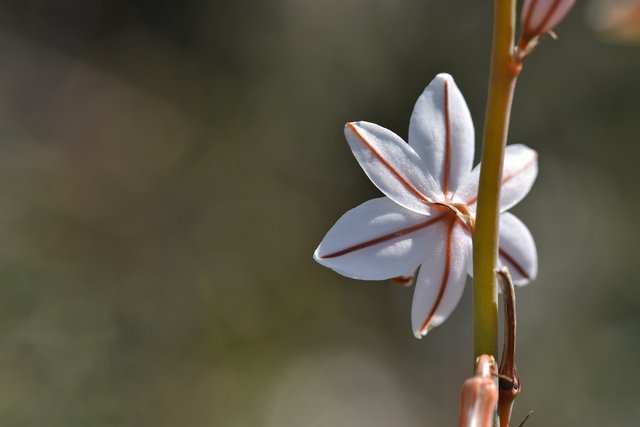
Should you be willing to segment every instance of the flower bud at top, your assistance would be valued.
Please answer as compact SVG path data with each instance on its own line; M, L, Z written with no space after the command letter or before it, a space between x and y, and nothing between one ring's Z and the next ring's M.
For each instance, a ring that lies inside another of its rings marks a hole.
M576 0L525 0L521 13L521 17L522 33L519 45L522 47L527 46L533 40L541 36L555 28L564 18L574 4Z

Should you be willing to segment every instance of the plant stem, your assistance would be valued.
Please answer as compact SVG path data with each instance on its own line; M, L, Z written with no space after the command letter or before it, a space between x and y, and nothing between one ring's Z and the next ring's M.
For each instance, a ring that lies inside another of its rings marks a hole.
M473 315L474 345L474 358L484 354L496 356L498 344L498 302L495 270L497 265L500 188L505 146L507 137L511 106L516 79L520 68L520 63L515 63L513 58L515 23L515 0L494 0L494 19L491 70L483 139L482 162L478 194L478 205L473 243L474 255Z

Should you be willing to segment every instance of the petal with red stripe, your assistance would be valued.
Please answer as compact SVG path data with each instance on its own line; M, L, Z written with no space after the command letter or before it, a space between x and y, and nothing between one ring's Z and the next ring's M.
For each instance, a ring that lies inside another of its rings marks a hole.
M457 223L443 223L430 229L429 244L429 249L419 271L416 281L412 307L412 327L415 335L419 338L425 335L433 328L445 321L454 309L461 297L467 277L471 240L468 234Z
M538 171L537 152L522 144L514 144L506 147L503 169L501 188L500 210L503 212L509 209L523 199L530 190L537 176ZM463 184L454 197L454 201L466 204L471 210L475 212L476 207L479 178L481 165L479 164L474 168L467 181Z
M536 277L538 268L537 252L534 240L528 228L517 217L512 214L507 212L500 215L499 248L499 256L500 264L508 267L515 285L526 285Z
M438 183L443 193L447 194L454 193L461 184L465 182L473 164L474 152L474 130L470 112L462 95L451 76L447 74L438 74L417 100L411 117L409 131L409 143L416 151L426 165L430 173Z
M392 132L374 123L362 122L347 123L345 127L345 135L354 155L369 178L384 194L397 203L406 208L427 215L432 211L429 206L432 201L441 201L442 198L433 179L428 173L423 162L412 148L398 136Z
M328 267L345 276L358 279L371 280L381 280L413 274L429 249L429 230L443 221L444 217L422 215L404 208L388 198L384 197L370 200L345 213L329 231L314 253L314 259L321 264Z

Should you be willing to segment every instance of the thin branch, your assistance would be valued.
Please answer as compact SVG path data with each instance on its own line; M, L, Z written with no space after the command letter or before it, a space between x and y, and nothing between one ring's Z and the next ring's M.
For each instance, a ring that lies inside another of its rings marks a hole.
M514 402L521 390L521 386L516 367L516 330L517 326L516 313L516 304L514 286L511 276L507 267L503 267L497 273L503 296L504 322L503 327L504 332L502 356L499 368L499 396L498 411L501 427L508 427Z

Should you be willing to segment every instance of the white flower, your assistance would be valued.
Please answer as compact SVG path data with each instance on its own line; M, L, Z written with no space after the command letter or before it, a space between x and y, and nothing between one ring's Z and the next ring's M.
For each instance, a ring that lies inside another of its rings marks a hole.
M410 122L408 144L390 130L368 122L351 122L345 126L346 138L356 158L369 178L387 196L368 201L344 214L330 230L314 253L314 260L347 277L366 280L403 279L409 283L419 267L412 305L412 325L415 336L421 337L448 317L460 299L468 273L472 273L472 233L475 226L476 201L479 176L479 165L472 170L474 151L474 128L468 108L452 77L446 74L439 74L427 87L416 103ZM529 191L537 174L537 153L523 145L511 145L506 148L501 191L500 242L500 262L510 268L516 285L525 285L537 275L537 257L534 241L527 227L512 214L505 212L521 200Z

